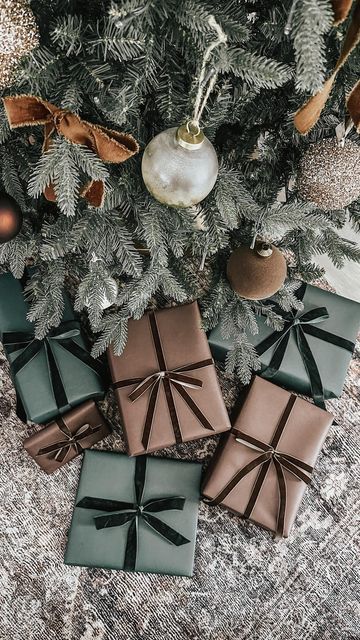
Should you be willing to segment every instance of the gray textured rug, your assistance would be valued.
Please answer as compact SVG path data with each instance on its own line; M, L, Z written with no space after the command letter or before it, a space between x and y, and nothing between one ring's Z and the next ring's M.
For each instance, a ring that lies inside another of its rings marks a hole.
M36 428L26 427L17 419L14 409L15 399L5 358L0 351L0 417L1 547L0 640L133 640L143 638L147 640L306 640L347 640L360 638L359 522L360 392L360 357L359 346L347 380L345 392L340 400L330 403L339 423L332 428L319 460L313 482L306 494L290 539L274 542L267 533L219 508L211 509L201 504L194 578L190 579L67 567L62 562L81 463L80 458L47 478L22 449L22 440ZM210 438L159 454L208 461L216 447L216 439ZM98 448L124 450L115 404L111 396L106 403L106 410L115 432ZM229 377L221 376L224 395L230 409L236 397L236 387Z

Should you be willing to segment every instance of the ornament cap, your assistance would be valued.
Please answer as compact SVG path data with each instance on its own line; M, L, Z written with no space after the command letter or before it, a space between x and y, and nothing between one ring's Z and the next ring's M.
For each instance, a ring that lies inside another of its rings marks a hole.
M270 257L273 253L273 249L270 243L263 241L262 242L258 242L255 248L256 253L260 256L264 258Z
M197 124L192 122L187 122L179 127L176 132L176 138L180 146L190 151L195 150L200 148L204 142L205 136L203 132Z

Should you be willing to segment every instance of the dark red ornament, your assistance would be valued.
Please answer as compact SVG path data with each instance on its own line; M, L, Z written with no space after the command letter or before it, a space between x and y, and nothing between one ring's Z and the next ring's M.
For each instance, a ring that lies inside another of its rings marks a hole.
M23 214L18 204L14 198L4 192L0 192L0 243L4 243L9 241L15 237L19 232L22 226L23 220Z

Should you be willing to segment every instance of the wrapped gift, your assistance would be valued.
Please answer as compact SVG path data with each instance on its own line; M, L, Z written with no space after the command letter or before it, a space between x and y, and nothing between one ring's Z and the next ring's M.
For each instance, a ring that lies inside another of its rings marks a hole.
M201 471L201 464L160 458L149 458L145 456L130 458L122 454L87 450L84 455L77 495L65 556L65 564L167 574L191 576L193 572L194 551L196 538Z
M332 415L320 408L259 377L255 376L232 430L221 443L205 479L203 493L209 503L213 505L219 504L267 529L275 532L278 537L288 536L300 505L306 486L310 482L313 468L332 421Z
M284 317L284 328L280 331L276 331L267 325L264 318L258 319L259 333L249 338L256 348L262 364L261 376L289 389L312 397L318 406L324 407L324 399L340 397L360 326L360 304L316 287L303 283L297 294L304 305L303 311L286 314L273 303L276 312ZM221 336L220 325L209 334L209 343L215 359L224 361L228 350L232 347L232 341Z
M110 346L108 355L113 384L121 415L130 455L137 455L167 447L176 443L193 440L228 430L230 425L205 333L201 328L201 320L197 303L165 309L144 315L141 319L129 321L127 346L121 356L115 356Z
M0 276L0 326L1 340L10 364L11 372L18 398L19 414L22 419L28 419L40 423L49 422L54 416L65 413L85 400L102 398L104 394L102 381L103 375L103 368L99 361L93 359L86 348L80 330L80 323L76 320L69 299L64 296L65 306L62 322L59 327L52 329L43 340L35 339L33 324L27 320L28 306L24 298L21 282L8 273Z
M89 400L66 414L57 418L47 426L24 441L24 447L29 454L46 473L50 474L96 443L103 439L110 433L110 429L94 401Z

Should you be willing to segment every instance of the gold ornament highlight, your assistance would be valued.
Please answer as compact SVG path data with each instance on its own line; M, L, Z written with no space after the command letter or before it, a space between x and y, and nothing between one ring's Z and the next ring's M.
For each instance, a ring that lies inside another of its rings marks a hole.
M28 0L0 0L0 89L4 88L12 82L16 68L22 57L39 45L39 35L37 25L29 4Z
M332 210L344 208L360 197L360 146L349 140L345 140L343 145L338 142L336 138L328 138L316 143L311 144L301 159L297 182L299 193L304 199L313 203L323 210Z
M23 216L20 207L14 198L4 192L0 192L0 243L4 243L13 239L19 232L22 226Z

